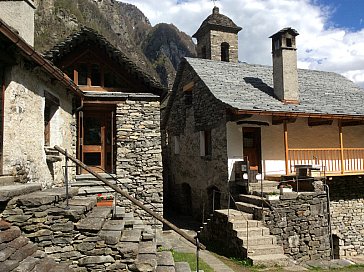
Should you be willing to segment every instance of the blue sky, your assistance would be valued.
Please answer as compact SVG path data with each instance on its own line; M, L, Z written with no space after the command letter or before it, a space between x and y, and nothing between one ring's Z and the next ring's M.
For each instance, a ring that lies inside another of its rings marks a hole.
M331 15L329 20L333 27L343 27L354 30L358 30L364 27L364 0L319 0L318 2L330 8L331 10Z
M239 35L239 60L249 63L268 65L272 65L271 48L271 42L268 37L285 27L294 27L300 34L297 38L298 46L298 68L338 72L364 88L364 0L220 0L215 3L220 8L220 12L231 18L235 23L243 28ZM214 3L210 0L120 0L135 5L149 18L152 25L160 23L171 23L175 25L182 31L192 36L206 17L211 14Z

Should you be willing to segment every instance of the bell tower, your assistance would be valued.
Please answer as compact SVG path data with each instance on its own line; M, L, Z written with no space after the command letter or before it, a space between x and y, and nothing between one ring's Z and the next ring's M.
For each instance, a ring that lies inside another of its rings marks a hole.
M213 9L212 14L207 17L203 22L193 37L197 39L197 54L199 58L230 62L238 62L238 33L242 28L236 25L231 19L224 15L219 12L219 8L215 6Z

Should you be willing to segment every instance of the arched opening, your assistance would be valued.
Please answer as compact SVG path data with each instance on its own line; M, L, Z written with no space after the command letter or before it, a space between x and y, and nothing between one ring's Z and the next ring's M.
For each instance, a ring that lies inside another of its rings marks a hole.
M221 45L221 61L229 62L229 47L230 47L228 43L224 42Z
M221 209L221 193L218 187L214 186L212 186L207 189L208 199L208 211L210 215L215 210Z
M184 183L181 186L181 204L180 209L181 207L181 213L185 215L191 215L192 213L192 192L190 184Z

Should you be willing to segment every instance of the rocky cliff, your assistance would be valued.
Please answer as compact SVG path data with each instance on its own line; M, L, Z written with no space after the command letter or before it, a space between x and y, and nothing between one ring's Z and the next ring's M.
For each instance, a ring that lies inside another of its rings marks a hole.
M171 87L173 82L176 70L181 58L185 56L196 56L195 46L191 38L186 34L178 30L175 26L167 24L159 24L153 27L146 16L138 9L133 5L120 2L113 0L35 0L37 7L35 21L36 21L35 48L39 51L43 52L48 50L82 27L86 26L94 29L110 41L115 46L119 48L143 69L154 77L167 87Z

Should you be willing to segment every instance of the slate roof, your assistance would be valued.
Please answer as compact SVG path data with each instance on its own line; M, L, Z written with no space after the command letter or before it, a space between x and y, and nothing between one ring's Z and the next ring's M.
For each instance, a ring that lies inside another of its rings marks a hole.
M206 18L202 23L200 27L197 31L192 37L197 38L205 32L205 31L210 30L218 30L235 33L238 33L242 28L236 25L231 19L224 15L219 13L219 9L218 7L214 7L213 9L213 13Z
M273 87L273 70L271 66L255 65L243 63L233 63L194 58L186 58L182 61L184 65L189 64L216 98L231 107L238 110L272 112L272 114L280 112L304 114L337 115L347 115L360 117L364 117L364 90L359 87L343 76L336 73L302 69L298 69L299 93L300 104L284 104L274 96Z
M120 50L111 44L106 38L99 34L94 30L90 28L86 27L82 27L80 31L70 36L62 42L56 45L51 49L44 54L46 58L50 60L54 63L56 63L70 53L74 48L83 43L89 41L95 42L100 48L104 49L107 55L112 59L118 63L123 67L130 72L131 77L135 80L142 81L151 92L158 95L162 97L165 96L166 92L165 88L151 76L144 71L131 60Z

